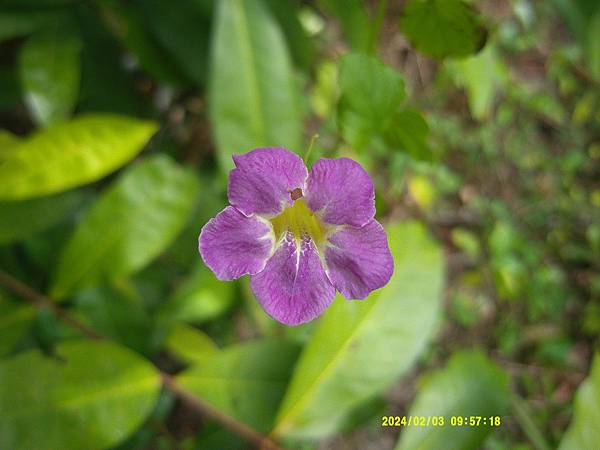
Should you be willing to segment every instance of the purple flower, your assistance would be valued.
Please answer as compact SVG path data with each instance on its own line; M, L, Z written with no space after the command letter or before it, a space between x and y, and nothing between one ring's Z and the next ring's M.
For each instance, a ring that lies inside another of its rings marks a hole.
M203 227L199 237L199 251L204 261L220 280L232 280L247 274L251 274L251 287L257 299L267 313L278 321L288 325L297 325L311 320L318 316L331 304L337 288L347 299L365 299L370 292L387 284L393 272L393 263L384 229L375 219L374 187L370 175L356 162L347 158L317 160L309 174L300 156L282 148L258 148L246 154L233 157L236 168L229 173L228 196L230 204Z

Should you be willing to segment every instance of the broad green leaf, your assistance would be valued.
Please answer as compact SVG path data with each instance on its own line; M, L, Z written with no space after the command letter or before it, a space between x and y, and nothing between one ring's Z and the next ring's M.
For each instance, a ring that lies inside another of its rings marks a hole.
M107 26L112 32L136 58L141 68L149 73L152 78L178 86L182 84L183 75L178 71L170 57L158 44L147 28L143 15L133 4L120 2L116 0L104 0L100 5L102 16Z
M341 94L339 118L339 124L343 137L357 149L363 148L377 135L390 124L392 115L398 110L405 98L404 82L400 74L390 67L385 65L376 59L363 54L353 53L345 56L341 63L340 78Z
M51 25L61 18L62 14L58 11L54 11L50 9L46 10L24 10L20 8L6 7L3 4L3 8L0 12L0 42L10 39L27 35L43 27Z
M344 33L353 49L360 51L367 51L369 46L371 25L368 17L363 0L320 0L318 2L325 11L333 15L339 20Z
M417 397L406 416L444 416L446 423L452 416L467 417L482 417L479 426L457 427L447 423L443 426L433 427L408 427L403 429L396 450L429 449L435 450L452 449L466 450L479 448L487 436L498 427L488 423L490 417L501 416L507 414L510 398L510 392L508 384L508 374L479 351L462 351L452 355L447 365L426 376L419 385Z
M346 141L357 150L363 150L374 142L381 142L391 149L404 152L417 159L430 159L430 151L426 142L429 131L427 124L421 115L415 110L401 106L405 98L404 82L400 74L390 67L385 65L376 59L362 54L349 54L342 59L340 81L342 93L339 111L339 127Z
M390 123L384 131L386 143L395 150L399 150L409 155L417 160L431 160L431 151L427 143L427 139L429 134L429 126L421 114L417 111L413 109L404 109L395 113L392 117Z
M277 20L283 33L285 34L287 43L296 65L309 71L316 55L316 47L301 24L299 18L299 1L293 0L286 2L279 0L266 0L266 3Z
M205 359L201 363L183 372L177 379L182 386L211 404L222 412L235 418L263 432L269 431L274 415L284 393L295 360L298 354L298 346L280 339L256 341L240 344L224 349Z
M51 31L40 31L31 36L22 47L19 56L19 68L22 91L25 97L25 102L34 121L41 125L47 126L68 119L74 109L78 96L81 73L81 64L80 59L81 41L75 34L55 26Z
M232 305L234 301L233 293L235 286L231 283L224 283L218 280L211 271L202 264L198 264L189 276L176 290L172 297L161 305L159 313L162 317L173 320L180 320L188 322L199 323L211 320L225 313Z
M490 117L498 94L508 82L508 71L502 61L493 45L489 45L479 54L460 61L455 61L449 62L447 67L453 74L458 85L464 87L466 91L472 116L478 120L483 121Z
M0 362L0 447L13 450L98 449L110 447L122 440L140 426L151 411L159 394L160 382L159 374L154 367L131 351L108 342L92 341L69 341L59 345L53 358L45 356L38 351L30 351Z
M120 167L138 153L156 130L155 123L114 115L86 115L36 132L11 149L10 153L5 155L0 166L0 200L22 200L64 191L70 188L95 181Z
M134 76L123 67L123 54L122 47L110 34L98 11L97 2L93 4L84 3L78 6L78 21L80 25L80 33L84 44L81 55L82 63L82 73L80 98L78 110L88 112L108 112L136 116L146 116L151 109L148 99L142 95L136 87ZM105 94L110 91L110 95Z
M439 59L447 57L463 57L477 52L485 44L486 32L474 7L462 0L410 0L406 5L400 21L400 28L415 48L421 52Z
M232 154L244 153L254 148L263 146L284 146L293 151L301 152L302 126L299 107L299 90L293 75L291 63L282 33L261 0L222 0L218 2L214 24L211 58L210 103L210 115L221 167L226 170L233 167Z
M12 301L5 297L0 292L0 356L3 356L13 350L14 346L31 326L35 315L35 308L30 304Z
M278 414L274 431L276 435L287 437L312 438L321 437L337 431L344 422L347 414L364 401L380 393L410 368L436 331L441 305L441 293L444 269L441 249L437 243L431 240L423 226L414 221L391 226L387 229L390 246L395 262L394 275L387 286L375 292L363 301L349 301L338 297L321 319L310 341L303 351Z
M59 298L76 289L96 284L105 279L114 279L131 274L145 266L168 246L186 224L198 187L197 179L193 173L181 167L166 157L157 156L131 166L98 200L90 209L61 253L51 292L53 297Z
M202 364L206 360L218 351L218 348L212 339L206 334L200 330L191 326L183 324L176 325L167 338L166 345L168 350L186 362Z
M71 191L50 196L21 201L0 201L0 216L2 219L0 222L0 243L9 242L22 239L50 227L64 219L71 212L80 205L85 195L80 191Z
M153 323L142 302L123 294L115 287L100 286L100 287L87 289L78 294L75 298L73 312L79 316L80 320L101 334L144 355L152 355L157 348L155 348Z
M593 360L589 376L579 387L575 396L573 418L567 430L564 435L559 447L560 450L573 450L595 448L600 441L600 411L599 407L600 403L600 354L596 353Z
M190 80L198 85L204 85L207 76L210 30L210 21L203 11L203 7L198 0L178 0L175 8L172 3L161 0L135 0L135 4L142 13L145 23L152 35L176 64L178 69Z

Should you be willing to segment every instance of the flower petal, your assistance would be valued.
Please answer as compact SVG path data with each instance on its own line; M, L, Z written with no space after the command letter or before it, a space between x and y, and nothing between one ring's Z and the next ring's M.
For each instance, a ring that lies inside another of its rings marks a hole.
M308 174L302 159L294 153L283 148L259 148L245 154L232 156L236 167L229 174L228 195L230 203L245 215L262 214L273 216L278 214L287 206L292 204L291 191L298 188L303 188Z
M278 321L288 325L298 325L311 320L320 315L331 303L335 295L335 289L330 282L323 268L314 243L308 238L299 243L300 250L298 254L298 246L291 233L288 233L262 272L252 276L251 281L251 287L259 302L268 314Z
M306 199L309 206L314 212L320 212L321 219L329 224L361 226L373 219L375 212L375 195L373 183L367 172L356 162L348 158L330 159L323 158L317 161L313 166L307 180L306 191Z
M334 286L348 299L365 299L371 291L383 287L390 279L393 272L393 260L387 242L387 237L383 228L376 220L372 221L360 228L352 227L345 227L329 237L329 243L325 250L325 258L328 268L328 275Z
M274 242L270 227L259 219L245 216L233 207L228 206L212 219L203 227L199 237L199 250L203 260L220 280L230 280L238 278L247 273L253 274L262 271L271 253Z

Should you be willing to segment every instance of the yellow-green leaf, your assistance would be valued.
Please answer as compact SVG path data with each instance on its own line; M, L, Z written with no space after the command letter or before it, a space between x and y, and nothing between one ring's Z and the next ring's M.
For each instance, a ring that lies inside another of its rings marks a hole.
M60 256L51 291L52 297L59 298L76 289L97 284L103 280L111 280L131 274L146 265L172 242L188 221L198 189L197 177L189 170L185 169L164 156L158 156L131 166L99 199L89 210L64 248Z
M68 122L61 123L37 132L16 144L0 160L0 200L21 200L55 193L98 180L126 163L140 151L157 128L155 123L117 115L96 114L79 117Z

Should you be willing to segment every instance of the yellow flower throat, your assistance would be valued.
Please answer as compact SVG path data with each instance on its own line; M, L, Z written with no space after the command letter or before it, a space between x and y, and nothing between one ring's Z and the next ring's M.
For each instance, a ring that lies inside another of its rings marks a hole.
M287 208L279 215L271 219L276 239L279 240L286 231L291 232L296 240L299 240L306 235L310 236L317 245L325 241L327 230L326 225L321 223L320 221L305 203L302 199L297 199L292 206Z

